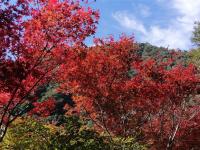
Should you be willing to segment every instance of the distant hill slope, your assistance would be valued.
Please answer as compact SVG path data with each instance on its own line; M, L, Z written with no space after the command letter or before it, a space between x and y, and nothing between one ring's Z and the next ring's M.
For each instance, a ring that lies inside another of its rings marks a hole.
M155 46L150 44L151 43L138 43L139 48L138 52L139 56L140 56L144 59L150 59L150 58L154 59L158 61L163 61L164 59L171 58L175 60L175 63L182 62L183 64L187 64L188 59L188 55L186 54L189 52L179 50L175 50L162 47Z

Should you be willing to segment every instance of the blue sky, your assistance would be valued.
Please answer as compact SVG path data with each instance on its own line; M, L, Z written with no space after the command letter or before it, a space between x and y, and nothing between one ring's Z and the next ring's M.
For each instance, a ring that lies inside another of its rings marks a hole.
M101 17L95 37L104 37L109 35L113 35L118 38L121 33L125 33L129 35L134 34L135 38L137 42L148 42L154 45L185 50L190 50L193 46L190 40L193 30L194 22L200 20L200 0L97 0L96 2L91 4L92 8L99 9Z

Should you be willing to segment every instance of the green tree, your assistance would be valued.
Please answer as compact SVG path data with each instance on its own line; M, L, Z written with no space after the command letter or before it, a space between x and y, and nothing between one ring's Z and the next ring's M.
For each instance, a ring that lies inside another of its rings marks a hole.
M200 22L196 22L194 28L192 40L192 42L198 46L199 48L200 46Z
M199 69L200 65L200 49L195 49L191 50L188 54L189 57L188 62L191 63L195 64Z
M192 39L192 42L198 47L194 49L189 52L188 55L189 57L188 62L191 63L195 64L199 69L200 65L200 22L196 22L194 28Z

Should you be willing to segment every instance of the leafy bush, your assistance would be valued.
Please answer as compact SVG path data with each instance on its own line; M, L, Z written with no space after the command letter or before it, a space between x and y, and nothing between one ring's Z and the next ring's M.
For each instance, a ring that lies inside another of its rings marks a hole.
M115 150L146 150L146 147L143 145L142 145L135 141L136 140L132 137L125 137L127 138L121 137L114 137L113 139L113 143L109 143L112 145L110 147Z
M113 150L145 150L145 147L136 142L134 138L112 137L112 142L108 142L108 138L105 136L101 136L96 132L89 127L88 127L86 123L80 120L79 117L65 117L65 123L61 126L55 126L51 124L45 124L34 119L29 117L25 118L22 118L15 121L8 130L4 140L0 145L0 149L7 150L25 150L23 149L30 150L70 150Z
M14 123L12 125L9 129L3 142L1 143L0 148L3 149L7 149L22 150L26 149L27 150L63 150L67 149L72 150L94 150L109 149L109 148L108 144L104 143L103 138L99 136L99 134L90 129L86 129L81 122L78 117L70 117L66 118L66 121L63 126L57 127L53 125L46 125L42 123L31 118L27 118L18 120Z
M65 124L64 122L63 127L56 131L55 136L52 136L51 141L50 147L53 149L57 149L61 150L63 149L72 150L96 150L109 149L109 147L108 143L105 143L103 137L99 137L101 136L96 132L95 132L91 129L87 128L81 120L77 117L67 117L65 120Z
M7 133L0 147L2 149L6 149L11 150L9 149L20 150L24 150L24 149L28 150L32 150L47 149L50 142L51 133L49 128L45 127L42 123L36 121L30 118L25 118L27 119L19 119L12 124Z

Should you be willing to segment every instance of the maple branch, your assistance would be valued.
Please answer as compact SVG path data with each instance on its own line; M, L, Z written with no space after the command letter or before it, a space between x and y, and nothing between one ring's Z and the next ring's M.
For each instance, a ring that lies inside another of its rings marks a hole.
M173 143L174 139L179 127L180 123L180 121L175 127L175 129L173 133L169 138L169 140L167 144L166 150L172 150Z
M13 121L19 116L20 116L20 114L15 116L14 118L10 120L10 118L12 114L15 109L28 95L35 87L40 82L47 72L45 72L39 79L25 95L26 96L23 96L18 104L13 108L11 112L10 111L8 115L8 119L9 121L3 126L5 126L5 130L0 129L1 133L2 131L3 133L4 134L0 133L0 142L2 141L4 137L7 130L9 124ZM10 99L8 103L4 109L4 112L1 118L0 124L0 128L3 124L3 122L5 115L6 115L9 108L9 107L13 101L14 98L17 92L18 91L23 80L22 78L20 81L20 82L14 91L11 98ZM41 57L38 57L37 61L36 62L31 69L27 72L26 73L25 78L31 73L33 69L35 69L39 64L40 66L40 64L45 56L46 56L47 52L45 50L44 56L42 52ZM47 44L43 49L44 51L47 47ZM53 45L52 48L54 47Z
M99 103L95 100L94 102L95 102L100 110L100 113L101 121L103 124L104 128L109 135L109 139L111 143L115 143L114 142L111 135L110 131L108 129L103 116L103 111Z

